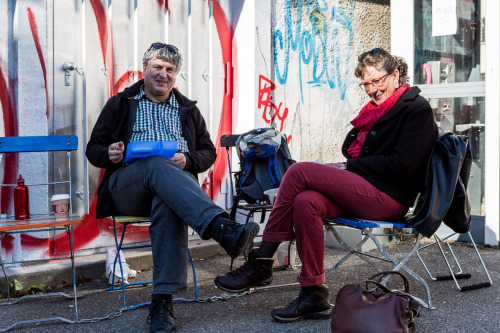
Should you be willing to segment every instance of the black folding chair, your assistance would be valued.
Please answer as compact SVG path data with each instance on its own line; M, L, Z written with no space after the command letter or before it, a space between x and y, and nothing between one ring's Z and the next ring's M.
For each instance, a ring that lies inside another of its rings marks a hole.
M234 190L234 185L242 175L243 170L232 171L230 151L230 147L235 147L235 144L240 135L236 134L230 135L222 135L220 138L220 142L221 146L226 148L228 162L230 186L232 205L230 209L230 220L236 220L236 213L246 216L245 223L248 223L250 219L254 217L255 213L261 212L260 224L264 223L267 212L271 212L273 205L270 203L264 204L260 203L252 204L248 203L242 199L240 194L238 193L238 189ZM234 184L233 182L233 176L234 177Z

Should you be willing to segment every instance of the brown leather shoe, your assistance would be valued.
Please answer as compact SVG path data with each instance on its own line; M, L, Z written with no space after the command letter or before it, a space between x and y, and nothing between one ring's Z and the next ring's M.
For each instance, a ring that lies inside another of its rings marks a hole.
M245 291L253 287L264 285L272 282L272 268L274 260L269 258L259 258L253 249L249 254L247 260L242 266L237 269L221 275L217 276L214 281L217 287L228 292L240 292Z
M330 317L332 311L331 306L328 300L328 287L323 284L322 285L306 287L302 287L298 297L287 306L276 308L271 313L272 316L276 321L285 323L297 321L303 319L326 319Z

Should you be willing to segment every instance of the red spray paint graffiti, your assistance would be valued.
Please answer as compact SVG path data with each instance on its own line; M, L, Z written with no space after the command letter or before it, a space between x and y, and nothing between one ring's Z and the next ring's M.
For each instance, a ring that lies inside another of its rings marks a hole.
M232 106L233 101L232 96L234 78L232 69L234 64L233 61L234 48L236 48L236 44L233 40L233 32L230 24L226 17L222 8L217 1L213 1L213 15L218 33L222 51L223 63L226 64L225 69L226 87L223 99L223 103L216 141L217 160L215 161L212 172L210 176L210 189L209 193L213 200L215 195L220 192L221 181L225 176L227 169L227 157L220 144L219 137L224 134L231 134L233 121Z
M45 63L41 46L38 34L38 30L35 17L31 9L27 8L28 13L28 17L33 38L39 59L41 66L43 74L44 82L45 86L46 102L46 112L47 120L49 117L49 102L47 84L47 73Z
M0 104L2 108L3 115L5 136L18 136L18 129L17 112L15 104L12 102L16 99L9 97L15 95L12 91L9 95L9 89L0 65ZM17 177L19 160L18 159L18 154L8 153L10 154L4 154L4 167L3 184L15 184ZM11 188L3 186L1 190L1 214L11 214L11 208L13 204L13 193ZM2 59L0 57L0 63L3 63Z
M74 228L74 248L79 250L99 236L100 230L101 219L96 219L95 211L97 199L97 194L92 199L89 210L89 214L85 214L83 217L84 221L83 224L79 225ZM24 249L38 249L47 246L47 241L49 248L49 256L52 257L62 256L59 254L55 255L55 245L57 242L57 251L60 252L69 251L69 241L65 232L57 235L55 241L51 239L34 237L28 234L21 234L21 243ZM101 170L99 181L100 182L104 174L104 170ZM103 219L102 221L111 224L112 222L107 219ZM110 228L103 228L103 230L107 230Z
M96 20L98 28L101 46L101 51L105 66L106 64L106 54L108 39L108 35L106 19L106 13L102 4L100 0L90 0L91 5L95 16L96 16Z
M143 75L142 71L128 71L120 77L113 87L113 92L117 93L125 88L129 81L133 79L134 77L138 77L138 79L143 79Z
M13 251L14 247L14 237L11 235L5 235L0 242L2 246L2 248L4 248L6 253L10 253Z
M168 11L168 0L157 0L158 6L161 8L165 5L166 10Z
M277 117L280 122L280 132L284 131L283 130L284 122L287 117L289 112L286 106L281 114L280 111L283 104L280 102L278 106L272 102L272 98L271 91L276 90L276 85L263 75L259 75L259 81L258 104L258 109L262 109L260 108L263 107L263 112L262 117L266 123L273 124ZM288 136L287 141L289 142L292 136Z

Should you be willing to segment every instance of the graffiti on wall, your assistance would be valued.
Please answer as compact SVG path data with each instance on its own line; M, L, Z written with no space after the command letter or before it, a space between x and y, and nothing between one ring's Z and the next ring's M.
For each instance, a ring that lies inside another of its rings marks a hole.
M234 32L221 6L218 1L213 1L213 16L219 38L220 45L222 52L222 58L223 64L226 64L225 68L228 68L226 75L226 90L223 96L223 101L220 120L216 138L224 134L231 134L233 121L232 106L233 101L232 96L233 85L234 80L231 74L232 70L232 66L236 63L235 55L236 44L233 40ZM225 177L227 169L227 157L220 143L220 140L216 139L215 143L217 158L212 169L209 174L209 187L206 191L212 199L220 190L222 179ZM202 183L206 186L206 180Z
M325 0L317 1L306 1L284 0L284 16L283 27L275 29L272 39L276 77L279 84L284 85L288 79L289 71L292 66L298 68L298 72L301 98L303 103L303 88L305 84L315 87L326 87L330 89L338 89L342 100L346 97L348 69L344 62L351 57L351 47L353 43L353 30L351 24L353 19L354 5L350 3L347 11L335 6L329 7ZM312 79L304 82L304 73L306 67L311 73ZM340 41L347 41L347 45L339 45ZM291 62L293 52L295 53L294 62Z
M262 119L269 124L274 128L276 118L279 120L280 124L279 128L280 132L283 132L284 122L288 115L288 108L283 106L283 104L281 101L278 106L272 102L272 96L271 92L276 89L276 85L269 79L262 75L260 75L259 78L258 103L257 108L263 111L262 115ZM289 142L292 136L288 136L287 141Z
M49 102L47 84L47 72L45 62L39 37L38 33L38 29L36 20L31 8L27 8L29 22L35 46L42 70L44 81L44 85L46 100L46 112L47 120L49 117Z
M9 90L9 84L2 70L2 66L0 66L0 105L2 109L2 114L4 122L4 136L18 136L18 130L17 113L13 90ZM2 182L5 184L14 184L17 178L18 164L19 162L17 154L4 154L3 159L3 163L4 169ZM4 214L11 213L10 211L13 204L13 196L8 187L1 187L1 213ZM4 62L0 57L0 64Z

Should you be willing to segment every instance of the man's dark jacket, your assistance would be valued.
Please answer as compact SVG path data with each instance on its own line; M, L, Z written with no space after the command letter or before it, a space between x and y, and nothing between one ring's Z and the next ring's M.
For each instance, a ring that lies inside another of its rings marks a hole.
M101 219L118 213L115 208L109 192L108 185L109 178L113 172L122 167L123 163L114 164L109 160L108 149L110 144L122 141L126 151L136 118L138 101L133 98L140 92L140 88L143 84L143 79L108 100L101 113L95 125L90 139L87 145L86 155L90 163L97 167L106 169L98 190L98 198L96 210L96 217ZM216 150L208 132L202 115L196 106L196 102L188 99L175 89L171 90L179 103L179 113L183 134L188 144L189 152L185 153L186 163L184 170L188 171L196 177L198 173L208 170L215 161L216 157Z
M346 169L361 176L373 185L407 207L413 206L417 195L422 189L424 184L427 164L433 146L438 136L438 129L433 117L433 113L428 101L419 95L420 89L412 86L399 100L368 132L360 154L355 159L346 151L356 138L359 131L354 128L349 132L342 147L342 151L347 160Z
M425 237L431 237L443 222L455 232L464 233L470 229L471 207L467 191L467 187L471 169L472 159L470 144L467 136L457 136L450 133L442 133L433 147L433 151L429 160L427 170L426 184L417 203L414 217L406 222Z

